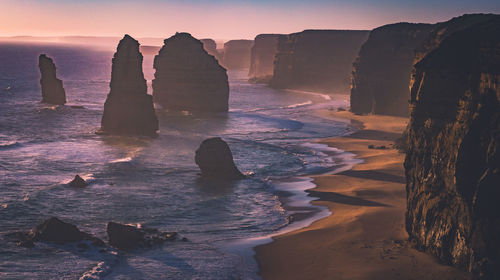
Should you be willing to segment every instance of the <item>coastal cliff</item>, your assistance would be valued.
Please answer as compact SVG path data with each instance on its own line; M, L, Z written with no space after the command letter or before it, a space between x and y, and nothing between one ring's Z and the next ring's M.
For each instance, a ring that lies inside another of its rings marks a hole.
M125 35L118 45L117 50L113 57L110 90L104 105L104 111L101 123L101 132L113 134L124 134L154 136L158 128L158 121L155 113L151 96L147 94L147 87L142 68L143 57L139 50L139 42L128 35Z
M408 116L409 85L415 54L415 49L421 45L429 34L432 28L431 24L396 23L380 27L371 31L368 39L362 46L358 57L353 65L351 84L351 94L350 103L351 111L356 114L366 114L370 113L399 116Z
M216 42L212 39L206 38L208 39L200 39L200 40L203 44L204 49L208 52L207 53L213 56L219 61L221 60L221 54L218 52Z
M220 66L216 58L205 51L201 42L193 37L188 33L177 33L166 40L164 45L154 60L155 78L152 83L153 91L153 99L155 103L160 105L165 109L175 111L228 112L229 87L226 70Z
M279 36L278 41L278 48L274 62L274 70L273 77L270 82L270 87L329 92L344 93L349 90L350 76L352 69L352 63L357 55L362 44L368 36L369 31L324 30L306 30L302 32Z
M48 57L44 54L39 55L39 67L41 75L40 81L42 94L42 102L52 104L58 105L62 105L66 103L66 97L64 88L61 80L57 78L56 73L56 67L52 59Z
M442 261L472 272L477 279L496 279L500 273L500 172L500 19L496 16L488 20L469 25L447 36L415 65L415 70L412 76L410 98L410 122L408 126L408 149L405 161L405 169L407 180L407 202L406 227L410 240L417 248L435 255Z
M274 60L278 45L278 40L279 34L260 34L255 37L253 45L251 49L250 67L249 74L249 81L254 82L268 82L272 78L274 70Z
M224 49L223 53L222 66L229 70L237 69L241 70L244 69L248 69L250 66L250 54L252 46L254 41L252 40L230 40L224 44Z

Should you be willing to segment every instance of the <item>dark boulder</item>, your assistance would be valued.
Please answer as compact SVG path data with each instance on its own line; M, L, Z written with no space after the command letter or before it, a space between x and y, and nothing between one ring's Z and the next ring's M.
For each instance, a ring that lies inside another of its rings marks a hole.
M104 105L104 111L101 123L101 133L114 134L155 136L158 129L158 120L155 114L151 95L147 95L147 87L142 68L143 57L139 50L139 42L126 34L119 44L113 58L110 91Z
M66 103L66 97L64 88L61 80L57 78L56 73L56 67L52 59L46 56L46 54L41 54L39 57L39 67L41 75L40 81L42 94L42 102L52 104L58 105L62 105Z
M163 244L164 242L169 241L175 240L177 234L174 232L161 232L157 229L145 228L138 228L133 226L127 225L111 222L109 222L107 226L107 232L109 240L109 244L114 247L124 250L133 249L139 247L146 247Z
M232 153L227 143L218 137L217 137L204 140L196 151L195 160L201 171L201 175L206 178L215 179L236 179L245 177L237 168L233 160Z
M69 186L74 187L84 187L88 185L85 180L78 175L76 175L73 180L69 183Z

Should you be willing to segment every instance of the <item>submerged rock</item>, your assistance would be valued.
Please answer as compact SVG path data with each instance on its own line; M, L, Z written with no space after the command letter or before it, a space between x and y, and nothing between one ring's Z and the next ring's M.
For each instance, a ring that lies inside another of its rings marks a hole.
M42 102L52 104L58 105L62 105L66 103L66 97L64 88L61 80L57 78L56 73L56 67L52 59L46 56L46 54L41 54L39 57L39 67L41 75L40 81L42 94Z
M250 66L250 54L253 43L253 40L230 40L224 44L224 49L223 54L222 65L227 69L231 70L236 69L234 70L240 69L238 70L248 69Z
M495 279L500 275L500 191L500 23L500 15L488 21L474 24L453 33L442 40L435 48L416 64L411 84L410 119L408 130L408 144L405 163L407 198L406 227L410 239L418 248L437 256L442 261L473 272L476 278Z
M188 33L178 33L163 42L166 42L154 60L155 76L152 84L154 102L162 106L162 108L174 111L213 112L227 112L228 108L229 90L228 79L225 68L221 67L215 58L207 53L203 48L203 44Z
M274 61L275 55L277 51L279 34L260 34L255 37L253 45L251 49L250 67L249 74L249 81L254 82L269 82L273 76L274 68Z
M73 180L69 183L69 186L74 187L84 187L88 185L85 180L78 175L76 175Z
M196 151L195 160L201 171L201 175L206 178L215 179L236 179L245 177L237 168L233 159L232 153L227 143L218 137L217 137L204 140Z
M158 244L162 244L167 241L171 241L176 239L177 234L174 232L161 232L156 229L142 228L138 228L133 226L120 224L119 223L109 222L107 226L107 232L109 240L109 244L114 247L125 250L140 247L147 247Z
M285 35L280 36L278 40L278 50L275 56L273 77L270 82L270 86L276 88L284 88L337 93L346 93L350 87L350 75L352 71L352 63L357 55L361 44L368 38L369 31L341 30L306 30L302 32Z
M158 121L155 113L151 96L147 94L147 88L142 69L143 56L139 51L139 42L126 34L119 44L113 58L111 83L110 84L110 92L107 97L104 107L104 111L101 123L101 132L112 134L138 135L155 136L158 129Z

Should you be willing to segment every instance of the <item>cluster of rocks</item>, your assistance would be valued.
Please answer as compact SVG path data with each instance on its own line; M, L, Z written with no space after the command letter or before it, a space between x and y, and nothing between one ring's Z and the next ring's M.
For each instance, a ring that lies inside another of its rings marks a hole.
M406 225L410 240L418 248L434 255L444 262L472 271L475 278L496 279L500 273L500 168L500 16L484 15L473 15L454 19L450 22L438 25L419 54L411 81L410 104L410 120L407 131L408 139L405 166L407 181L407 202Z
M61 80L57 78L56 73L56 67L52 59L46 56L46 54L41 54L39 57L39 68L41 75L40 81L42 94L42 102L57 105L62 105L66 103L66 96L64 88Z
M36 242L48 242L58 244L63 244L76 243L78 247L85 248L88 244L98 247L105 247L106 243L102 240L90 234L80 231L75 225L68 223L62 221L56 217L52 217L37 226L28 232L16 232L7 234L7 238L15 242L18 246L27 247L34 247ZM177 232L162 232L157 229L151 228L138 228L133 226L110 222L107 224L107 232L109 241L109 245L117 249L126 250L149 247L156 245L160 245L168 241L174 241L178 239ZM182 238L181 241L187 241L187 238Z

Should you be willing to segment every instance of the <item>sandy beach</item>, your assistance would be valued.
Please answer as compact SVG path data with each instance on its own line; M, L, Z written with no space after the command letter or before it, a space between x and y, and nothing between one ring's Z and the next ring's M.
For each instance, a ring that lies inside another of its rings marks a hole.
M441 264L433 257L415 250L408 244L405 226L406 195L404 170L403 166L404 154L393 148L394 140L400 137L407 124L408 119L388 116L358 116L345 112L323 112L331 118L348 119L361 126L360 130L346 137L332 138L321 142L354 154L364 162L347 171L332 175L324 175L313 177L317 187L309 192L314 196L321 198L312 203L328 207L333 214L326 218L316 221L308 227L273 238L273 242L256 248L256 257L260 270L260 275L265 279L450 279L471 279L470 275L455 268Z

